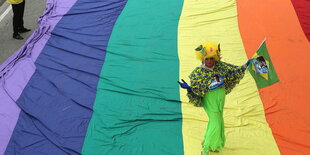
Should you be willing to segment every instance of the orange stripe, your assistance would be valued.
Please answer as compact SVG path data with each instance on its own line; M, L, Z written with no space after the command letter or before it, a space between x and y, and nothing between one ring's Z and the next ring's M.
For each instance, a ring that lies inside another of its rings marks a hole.
M250 3L245 0L238 0L239 26L245 49L249 58L252 56L265 36L267 37L267 46L271 58L280 80L280 82L271 86L260 90L260 95L263 102L267 121L272 129L275 139L282 154L310 153L310 104L310 99L309 95L310 79L309 65L310 61L310 45L302 30L290 0L282 0L281 2L276 0L252 0Z

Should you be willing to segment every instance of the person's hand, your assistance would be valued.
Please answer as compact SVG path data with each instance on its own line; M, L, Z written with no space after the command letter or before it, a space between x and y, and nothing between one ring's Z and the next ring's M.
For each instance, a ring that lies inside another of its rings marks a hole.
M251 63L253 59L249 59L242 67L242 69L244 72Z
M245 66L246 64L246 67L248 67L252 61L252 59L250 59L246 62Z
M183 83L182 83L178 81L177 81L179 84L181 88L186 89L190 92L192 92L192 90L190 86L182 79L181 79Z

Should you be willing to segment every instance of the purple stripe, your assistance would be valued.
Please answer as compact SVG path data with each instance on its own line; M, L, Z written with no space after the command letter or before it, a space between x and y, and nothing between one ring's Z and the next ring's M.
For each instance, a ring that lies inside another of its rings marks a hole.
M32 35L22 47L14 54L0 66L0 133L0 154L3 154L6 148L16 124L20 112L20 108L16 105L16 101L19 97L35 70L35 66L34 63L44 47L47 41L49 40L51 31L53 30L55 26L60 20L70 9L77 0L64 1L60 0L47 0L46 5L46 9L43 14L38 21L38 27Z

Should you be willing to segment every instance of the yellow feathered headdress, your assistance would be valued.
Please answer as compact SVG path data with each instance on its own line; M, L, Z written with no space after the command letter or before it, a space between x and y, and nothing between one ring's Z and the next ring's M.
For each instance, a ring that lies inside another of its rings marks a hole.
M196 58L201 61L206 60L204 59L213 57L215 60L216 61L220 60L221 59L220 55L221 56L220 44L218 44L211 42L206 42L195 49L196 51Z

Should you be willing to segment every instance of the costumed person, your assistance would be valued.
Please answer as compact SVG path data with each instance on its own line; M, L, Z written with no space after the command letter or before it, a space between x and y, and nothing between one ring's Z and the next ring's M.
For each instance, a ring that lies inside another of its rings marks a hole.
M19 34L22 33L23 33L31 31L31 30L24 27L24 23L23 19L25 6L25 0L7 0L8 3L12 5L13 15L13 38L18 40L22 40L24 38Z
M203 107L206 112L208 116L209 120L202 144L203 152L217 152L221 151L225 144L226 138L225 139L224 128L223 111L225 100L225 95L231 92L231 91L239 82L243 78L245 70L250 63L251 59L247 61L247 63L241 66L237 66L226 63L221 60L221 55L220 44L212 43L213 42L208 42L196 48L196 55L198 60L202 62L202 65L195 68L189 76L190 80L190 86L182 79L183 83L178 81L181 87L188 90L187 95L189 99L189 102L199 107Z

